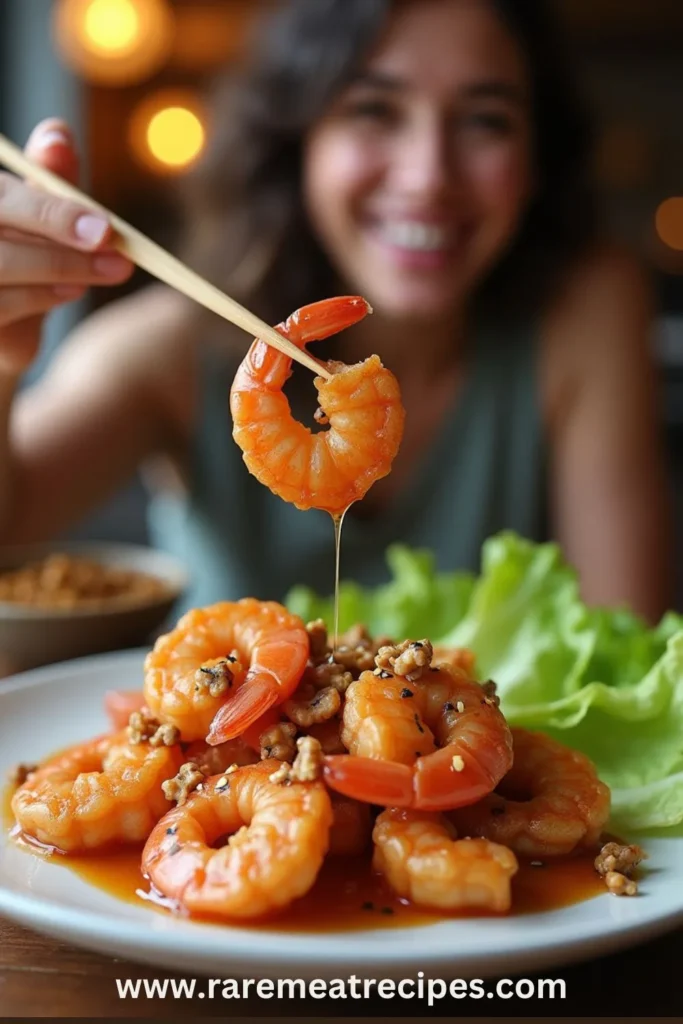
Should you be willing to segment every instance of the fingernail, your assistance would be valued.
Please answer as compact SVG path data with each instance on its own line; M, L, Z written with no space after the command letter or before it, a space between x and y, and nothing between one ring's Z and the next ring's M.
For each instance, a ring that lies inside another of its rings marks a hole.
M91 245L97 245L101 243L106 235L109 227L107 220L99 216L91 214L83 214L75 221L75 232L77 237L82 241Z
M74 299L80 296L85 290L83 286L63 285L58 285L53 288L53 291L56 296L63 299Z
M130 263L123 257L116 255L100 255L94 261L94 266L96 273L104 277L113 278L122 277L130 269Z
M48 148L55 145L71 146L71 139L63 132L57 129L50 129L39 135L35 143L41 148Z

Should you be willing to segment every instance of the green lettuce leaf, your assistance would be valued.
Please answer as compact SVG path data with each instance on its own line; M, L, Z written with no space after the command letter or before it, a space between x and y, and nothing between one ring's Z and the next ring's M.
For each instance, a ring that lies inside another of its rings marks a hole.
M576 574L564 561L557 544L536 545L508 532L490 538L483 547L481 575L437 572L432 554L395 545L386 554L393 579L383 586L368 590L346 581L340 593L340 629L362 622L376 635L389 635L397 640L428 637L438 644L469 647L476 654L479 676L496 680L502 709L511 724L544 731L589 756L612 791L613 824L622 830L671 828L683 823L683 617L671 612L653 629L626 609L591 609L582 601ZM289 607L308 620L320 617L332 623L332 602L299 587L288 598Z

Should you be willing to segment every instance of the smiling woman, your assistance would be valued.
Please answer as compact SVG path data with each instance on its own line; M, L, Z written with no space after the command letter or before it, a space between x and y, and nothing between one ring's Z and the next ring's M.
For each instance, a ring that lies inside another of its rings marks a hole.
M244 66L218 90L208 146L188 183L185 259L271 323L280 323L301 307L335 295L361 294L375 311L341 336L316 345L316 356L355 363L375 354L398 379L406 417L402 444L391 471L345 518L342 574L367 585L384 577L383 549L394 541L433 549L441 568L476 568L484 539L505 527L536 541L554 534L577 569L589 602L620 604L656 618L667 604L667 520L648 342L649 290L631 259L598 237L586 172L590 136L542 2L510 0L289 0L268 17ZM182 500L159 492L152 507L152 533L159 545L176 550L192 565L196 584L186 597L193 606L255 594L280 600L295 582L328 593L332 582L333 536L327 518L285 504L249 475L231 435L228 396L244 347L231 344L224 324L187 308L183 299L157 287L107 307L70 338L45 381L12 404L15 377L36 350L40 312L59 301L52 288L120 281L130 269L95 251L107 245L106 230L78 242L73 230L83 223L68 203L39 208L31 191L6 181L0 225L49 236L53 251L6 238L0 347L7 363L0 391L10 425L0 497L0 539L6 542L59 531L105 497L140 461L162 456L186 490ZM66 128L53 124L31 138L30 153L55 167L75 169ZM312 422L313 388L296 368L287 393L296 419Z

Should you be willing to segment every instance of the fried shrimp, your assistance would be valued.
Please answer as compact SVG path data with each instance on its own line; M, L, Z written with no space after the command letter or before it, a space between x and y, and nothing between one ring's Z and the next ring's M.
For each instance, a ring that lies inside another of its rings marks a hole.
M191 914L211 915L229 919L256 918L281 909L306 893L313 886L328 849L333 818L330 798L322 782L278 784L269 780L282 762L270 760L206 780L184 803L171 811L156 825L143 850L142 871L156 889ZM230 838L224 847L213 848L212 844L228 834Z
M610 790L599 779L593 765L585 755L565 747L546 735L514 727L512 731L514 761L511 769L494 792L475 805L462 808L448 816L458 830L470 835L483 837L505 845L522 855L545 857L570 853L579 848L590 848L596 845L610 812Z
M258 736L273 720L267 712L293 695L309 660L309 641L303 621L275 602L263 602L247 598L236 602L222 602L189 612L182 617L173 631L159 638L145 660L143 692L146 704L158 720L177 726L184 741L205 740L212 746L243 736L255 749L259 749Z
M401 442L405 416L396 379L375 354L360 364L329 363L332 379L314 378L323 419L330 427L315 433L293 418L283 387L291 372L292 360L260 340L256 340L239 368L232 386L230 402L233 419L233 436L251 473L272 492L301 509L317 508L337 515L363 497L372 485L389 472ZM361 297L339 297L318 302L298 310L276 329L301 348L311 341L326 338L362 320L371 309Z
M341 739L350 754L325 757L325 779L331 788L353 798L386 807L405 807L433 811L451 809L476 802L494 789L513 763L510 730L493 697L462 669L450 664L428 670L413 682L388 671L366 672L346 690ZM411 677L417 671L411 661L406 662ZM395 656L397 665L405 653Z
M373 832L374 850L373 867L384 875L390 885L398 895L423 906L446 910L476 908L499 912L509 911L511 903L511 879L519 868L515 855L505 847L483 839L456 839L440 814L393 808L382 812L376 820Z
M162 783L177 772L183 758L179 746L153 745L149 742L133 743L125 732L98 738L76 746L39 767L14 794L12 808L17 824L26 835L66 853L82 852L115 844L140 842L145 840L156 823L171 808L162 791Z

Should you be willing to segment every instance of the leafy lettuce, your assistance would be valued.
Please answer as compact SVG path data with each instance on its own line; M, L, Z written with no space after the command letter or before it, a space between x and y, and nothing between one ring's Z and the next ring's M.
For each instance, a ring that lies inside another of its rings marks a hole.
M469 647L475 652L480 676L496 680L503 710L511 724L544 731L589 756L612 791L612 826L623 829L667 828L683 823L683 617L670 612L654 630L627 610L590 608L581 600L577 577L554 544L535 545L509 532L490 538L483 547L481 575L437 572L432 554L395 545L386 552L392 578L387 584L370 590L344 581L340 596L340 629L362 622L376 635L388 635L398 639L427 637L440 644ZM307 620L320 617L331 623L333 616L332 598L322 598L301 587L289 594L288 606Z

